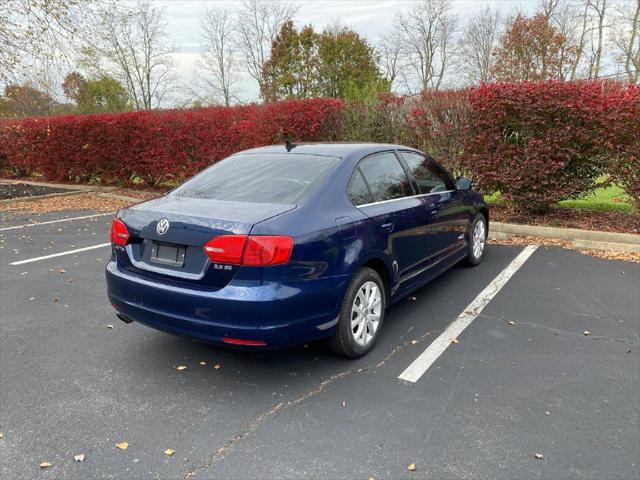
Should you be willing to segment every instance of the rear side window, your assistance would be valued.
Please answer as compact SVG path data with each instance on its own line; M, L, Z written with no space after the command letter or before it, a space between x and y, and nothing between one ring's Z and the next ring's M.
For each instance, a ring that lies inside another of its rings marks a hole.
M412 152L401 152L402 156L407 164L412 174L415 179L422 194L429 193L435 193L450 190L453 188L450 184L450 180L446 174L440 170L441 169L425 156Z
M359 167L370 188L373 202L378 202L407 196L412 194L410 185L407 177L402 167L394 153L389 152L380 154L366 158L360 162Z
M349 198L354 205L361 205L366 204L372 202L370 193L368 188L359 170L357 167L351 178L348 189L348 194Z
M330 168L337 162L338 158L301 154L237 154L217 163L192 178L174 191L175 195L186 197L230 201L254 203L294 204L304 195L309 193L314 187L327 173Z

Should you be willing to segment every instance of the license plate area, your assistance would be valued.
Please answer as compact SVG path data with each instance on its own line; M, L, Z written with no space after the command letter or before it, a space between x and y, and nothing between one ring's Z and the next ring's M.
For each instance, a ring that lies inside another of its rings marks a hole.
M186 247L177 245L158 242L152 242L152 249L150 259L153 263L177 267L183 267L186 251Z

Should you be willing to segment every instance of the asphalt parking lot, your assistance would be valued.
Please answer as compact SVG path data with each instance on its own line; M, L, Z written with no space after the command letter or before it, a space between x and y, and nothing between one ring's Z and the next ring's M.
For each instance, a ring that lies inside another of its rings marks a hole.
M222 349L161 333L135 323L127 325L116 319L106 297L103 270L109 255L108 236L110 214L86 218L90 211L64 212L1 219L0 392L0 477L5 478L142 478L206 479L213 478L640 478L640 265L591 258L572 251L539 247L522 265L415 383L398 377L439 337L522 251L522 247L489 246L484 263L476 268L457 267L389 310L380 341L372 353L358 361L340 359L318 344L270 353L245 353ZM120 441L129 443L125 451L115 447ZM73 461L76 454L85 454L84 462Z

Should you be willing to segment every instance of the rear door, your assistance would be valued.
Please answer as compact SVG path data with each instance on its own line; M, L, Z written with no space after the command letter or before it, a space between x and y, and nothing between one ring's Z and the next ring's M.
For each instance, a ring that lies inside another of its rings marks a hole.
M399 152L415 181L422 197L425 213L425 227L428 232L429 253L428 257L431 265L444 268L448 265L447 259L450 259L465 246L464 235L468 227L469 215L462 198L449 174L430 158L417 152L407 151Z
M423 206L398 158L394 152L383 152L365 158L361 160L350 181L349 194L353 203L366 215L371 218L375 226L375 241L392 258L395 279L403 283L402 287L408 286L416 281L419 273L424 269L428 250L422 229L423 217Z

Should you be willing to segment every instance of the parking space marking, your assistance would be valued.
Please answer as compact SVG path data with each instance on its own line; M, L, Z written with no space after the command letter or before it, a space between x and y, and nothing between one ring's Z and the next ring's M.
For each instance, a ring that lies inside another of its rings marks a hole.
M95 214L83 216L73 217L41 222L37 222L33 223L20 225L16 226L6 227L0 228L0 231L4 231L11 230L20 229L33 226L52 224L69 221L80 220L109 215L114 215L116 212L109 212L107 213Z
M16 261L8 264L12 266L21 265L38 261L72 254L100 248L111 245L111 242L95 245L66 251L48 255L24 260Z
M415 361L400 374L398 378L413 383L417 382L430 367L449 346L473 321L509 280L537 249L538 245L531 245L524 248L520 253L465 309L452 324L447 327L443 333L435 339Z

